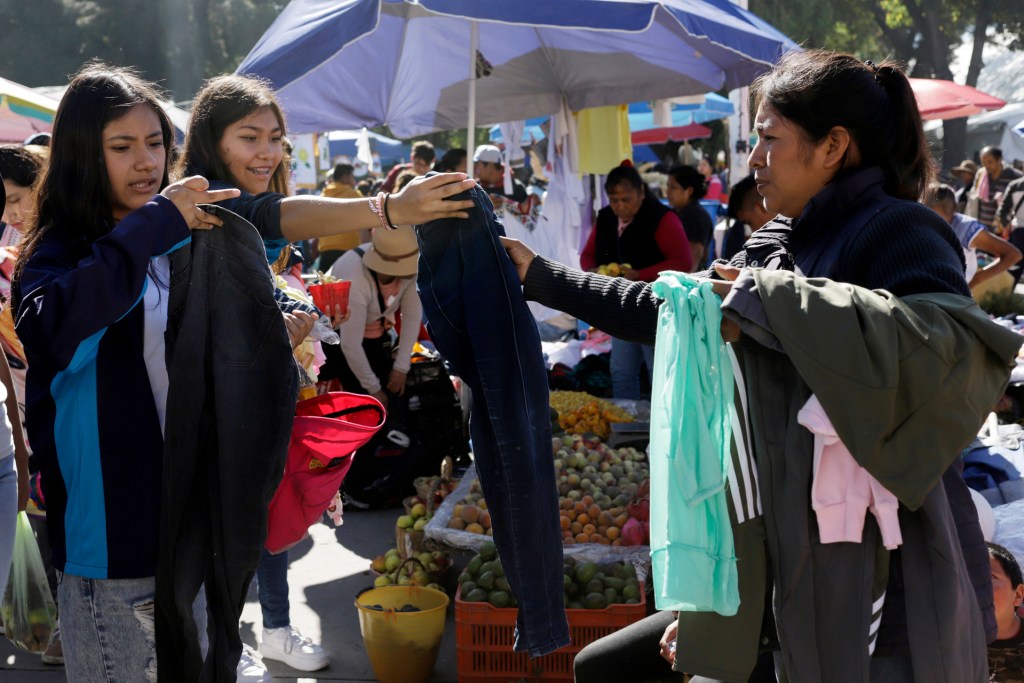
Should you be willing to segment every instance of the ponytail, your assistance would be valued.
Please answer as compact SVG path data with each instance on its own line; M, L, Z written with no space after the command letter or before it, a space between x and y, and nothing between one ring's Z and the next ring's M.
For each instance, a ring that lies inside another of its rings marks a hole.
M885 171L887 191L894 196L915 200L921 197L934 179L935 173L927 143L922 132L922 122L916 98L908 79L896 63L886 60L876 70L875 79L888 97L892 129L892 134L883 137L892 143L887 155L883 145L877 152L885 155L874 161Z

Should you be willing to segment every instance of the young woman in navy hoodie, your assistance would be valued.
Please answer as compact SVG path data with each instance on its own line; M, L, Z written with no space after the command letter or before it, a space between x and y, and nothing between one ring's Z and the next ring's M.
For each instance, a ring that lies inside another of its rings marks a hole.
M129 70L93 63L74 76L55 117L49 165L40 183L33 221L25 237L12 288L17 330L31 367L26 383L26 412L30 438L47 486L47 521L55 568L62 574L58 588L66 669L69 681L122 680L155 679L156 666L153 636L153 601L157 548L163 416L168 379L162 352L167 297L166 254L188 240L191 230L212 228L221 222L196 206L237 195L230 189L211 191L201 176L169 184L168 157L174 131L161 109L154 88Z

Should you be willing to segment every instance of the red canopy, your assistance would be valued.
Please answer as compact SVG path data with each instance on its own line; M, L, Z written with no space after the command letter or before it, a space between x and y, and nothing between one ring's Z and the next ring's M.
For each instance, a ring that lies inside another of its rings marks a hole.
M699 124L688 124L690 125L656 128L637 131L631 133L631 141L633 145L660 144L670 140L680 142L695 139L703 139L711 137L712 131L708 128Z
M949 80L909 78L923 119L949 119L969 116L1002 108L1006 103L1002 100L989 95L972 87L958 84Z

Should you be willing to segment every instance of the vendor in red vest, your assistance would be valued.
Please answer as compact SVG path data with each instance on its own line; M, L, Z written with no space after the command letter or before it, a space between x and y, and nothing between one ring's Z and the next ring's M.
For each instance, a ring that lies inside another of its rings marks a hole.
M689 272L692 260L689 243L678 215L651 195L635 168L627 160L609 172L605 185L610 204L599 211L595 226L581 255L581 267L593 272L604 266L610 275L619 275L631 280L653 282L660 272L667 270ZM640 372L644 365L649 379L653 364L653 347L617 339L612 343L611 368L613 394L616 398L641 399Z

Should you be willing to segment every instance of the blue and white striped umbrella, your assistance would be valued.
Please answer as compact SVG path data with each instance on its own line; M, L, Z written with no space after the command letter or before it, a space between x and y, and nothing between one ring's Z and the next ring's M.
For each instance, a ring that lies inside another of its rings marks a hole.
M295 133L388 125L396 136L406 138L433 131L459 129L474 121L483 125L553 114L566 102L571 109L690 95L748 84L795 44L758 17L723 0L292 0L238 68L238 72L269 78L280 98Z

